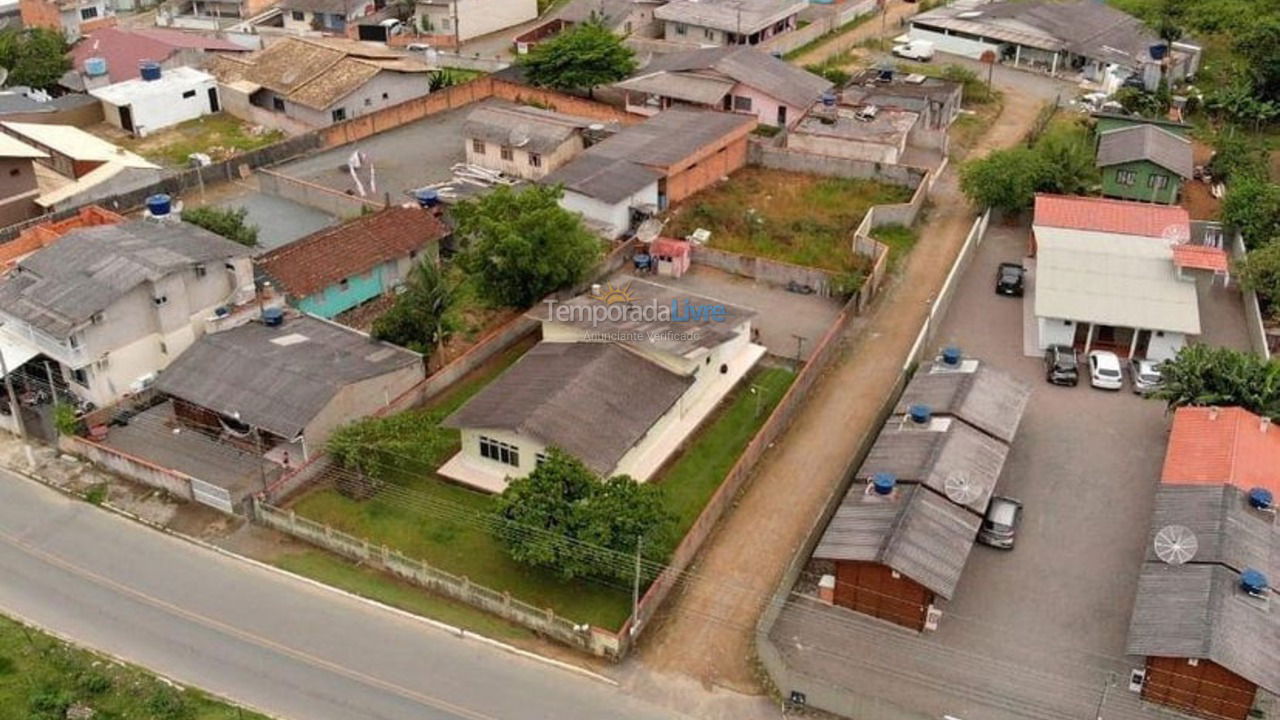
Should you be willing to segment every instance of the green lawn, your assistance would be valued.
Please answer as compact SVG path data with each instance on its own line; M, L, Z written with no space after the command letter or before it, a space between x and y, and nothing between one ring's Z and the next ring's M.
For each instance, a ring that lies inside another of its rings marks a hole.
M453 485L430 474L399 472L393 486L368 501L354 501L328 487L307 494L292 507L299 514L351 534L379 543L495 590L510 592L514 597L538 607L548 607L570 619L612 629L620 627L630 613L630 587L596 581L565 581L552 574L515 563L489 531L485 518L492 512L493 497ZM665 500L677 517L680 534L685 532L793 379L788 370L763 369L747 378L675 463L669 466L658 481L666 489ZM413 589L394 590L386 583L374 582L375 575L355 566L318 552L287 556L278 561L281 566L363 594L381 593L385 602L470 627L477 621L462 609L430 596L407 608ZM451 412L497 374L496 369L486 377L469 378L429 410Z
M900 225L889 225L873 229L871 233L872 237L888 246L889 250L888 266L891 271L897 268L914 246L918 238L917 234L913 229Z
M855 272L865 269L865 259L853 254L850 239L871 205L908 202L911 192L908 188L870 180L837 178L758 168L745 168L734 173L733 182L719 184L685 200L670 212L670 235L682 238L700 227L711 231L710 247L839 272Z
M0 720L62 720L72 705L88 706L102 720L133 718L152 720L267 720L264 716L230 706L194 689L179 690L142 669L118 664L102 656L75 647L4 617L0 617Z
M144 138L132 138L118 141L121 145L158 163L175 167L187 167L189 154L200 152L210 155L215 162L248 151L278 142L284 138L284 134L277 130L269 130L257 135L250 134L247 130L247 124L235 117L225 113L216 113L191 120L153 133Z

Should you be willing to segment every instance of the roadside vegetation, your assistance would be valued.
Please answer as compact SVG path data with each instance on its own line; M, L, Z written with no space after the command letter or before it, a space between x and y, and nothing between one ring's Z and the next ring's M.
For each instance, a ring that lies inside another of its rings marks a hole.
M1095 164L1091 133L1086 119L1059 113L1048 120L1042 132L1025 145L996 151L965 164L960 169L961 189L975 205L1015 213L1031 208L1036 192L1082 195L1098 193L1100 189L1100 176Z
M181 689L139 668L122 664L95 653L78 648L0 615L0 720L62 720L69 717L106 719L145 718L149 720L267 720L264 716L234 707L193 689Z
M574 26L557 34L548 41L539 43L526 55L520 56L517 61L531 84L569 92L585 92L590 98L595 88L621 80L629 76L638 66L634 52L600 22L592 20Z
M182 220L248 247L255 247L258 243L259 228L247 221L247 208L222 208L214 206L202 206L195 208L187 209L182 212Z
M1176 357L1161 364L1162 387L1155 393L1155 397L1165 400L1170 410L1183 406L1239 406L1257 414L1274 419L1280 419L1280 361L1266 361L1255 353L1195 343L1183 348Z

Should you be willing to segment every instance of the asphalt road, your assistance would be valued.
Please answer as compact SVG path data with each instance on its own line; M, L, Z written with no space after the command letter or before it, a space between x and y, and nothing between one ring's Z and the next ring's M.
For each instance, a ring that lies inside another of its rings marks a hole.
M122 658L274 715L301 720L403 720L540 718L657 720L673 718L671 711L647 705L606 684L431 628L418 622L199 547L139 525L0 470L0 612L28 620L81 644Z

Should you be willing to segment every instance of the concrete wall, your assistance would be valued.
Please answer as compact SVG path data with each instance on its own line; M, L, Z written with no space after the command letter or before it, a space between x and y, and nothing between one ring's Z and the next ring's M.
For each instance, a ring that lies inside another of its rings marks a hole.
M380 200L362 198L303 180L262 169L257 172L260 190L265 193L278 196L322 211L338 217L347 217L358 216L367 209L371 211L384 208Z
M753 140L749 147L749 161L752 165L774 169L836 177L871 179L912 188L917 188L928 174L925 170L906 166L819 155L783 148L771 147Z
M724 138L713 144L669 170L666 182L666 199L668 203L677 202L727 177L734 171L746 165L749 128L743 130L741 135L735 138Z
M355 420L373 415L391 404L393 400L425 379L425 363L417 362L392 372L346 385L305 428L303 438L309 454L323 448L325 442L334 429Z
M5 225L23 220L38 214L39 209L34 203L35 196L40 194L33 160L25 158L0 158L0 223Z
M1050 318L1038 317L1037 321L1038 335L1038 348L1043 350L1052 345L1062 345L1073 346L1076 330L1076 325L1074 321L1056 318Z
M149 486L161 489L181 500L189 501L193 499L190 477L180 472L163 468L118 450L77 437L64 436L59 436L58 445L61 450L84 458L104 468L121 476Z
M328 127L336 122L332 114L339 110L344 111L346 120L361 116L429 94L429 79L427 73L405 73L383 70L355 91L320 111L285 100L285 115L309 127L318 128Z
M1157 360L1163 360L1172 359L1187 343L1186 336L1181 333L1162 331L1152 331L1146 354L1148 359Z
M786 142L787 149L810 154L841 159L848 159L881 164L896 164L905 148L907 135L903 135L898 143L894 144L800 132L792 132L787 135Z
M801 119L807 108L790 105L762 92L747 84L739 83L733 87L731 94L736 98L744 98L750 101L751 105L749 112L755 115L760 124L776 127L793 125ZM780 108L785 108L785 121L780 124L778 114ZM731 108L736 112L745 112L738 109L737 100ZM815 102L820 98L814 97Z
M830 296L831 273L815 268L791 264L758 257L729 252L705 246L696 246L693 250L691 258L693 263L713 267L732 274L753 279L779 287L786 287L791 281L814 288L821 295Z

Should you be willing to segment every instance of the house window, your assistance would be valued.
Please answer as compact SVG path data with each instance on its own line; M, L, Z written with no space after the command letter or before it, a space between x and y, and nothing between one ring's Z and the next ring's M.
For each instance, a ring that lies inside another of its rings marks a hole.
M372 104L372 98L368 98L367 96L364 100L364 105L369 108Z
M72 369L70 374L73 381L79 385L87 388L89 384L88 374L87 369L83 368Z
M675 23L675 33L682 36L686 34L687 30L687 26L682 23Z
M440 20L440 28L446 31L451 30L451 20L449 17L445 17Z
M535 457L535 467L539 467L543 464L548 461L548 455L545 453L537 453Z
M415 248L414 250L410 250L409 255L410 260L412 260L416 259L418 255L418 252Z
M715 31L710 28L704 28L704 36L706 39L713 40L715 39Z
M337 108L331 112L332 122L343 122L346 118L346 113L345 108Z
M624 33L629 35L632 31L632 21L626 21L624 28Z
M389 98L389 93L385 92L384 91L380 97L384 100L388 100Z
M1118 170L1116 173L1116 182L1121 185L1128 186L1133 186L1136 182L1136 172L1131 170Z
M82 346L82 341L79 334L73 334L68 337L68 346L72 349L78 349Z
M305 21L305 13L302 11L296 10L291 11L291 16L292 20L297 21Z
M486 152L486 147L485 143L481 140L473 139L472 144L472 148L473 152L480 155L484 155Z
M198 278L204 278L207 274L207 270L205 266L201 265L196 265L194 268L195 276Z
M1170 176L1163 174L1151 174L1148 178L1147 187L1150 189L1157 189L1162 190L1168 187Z
M93 314L90 318L90 323L94 325L100 324L104 319L103 313L99 312Z
M479 437L480 453L482 457L516 467L520 465L518 447L483 436Z
M752 111L752 101L751 97L735 96L733 98L733 108L735 111L748 112Z
M182 97L186 99L192 98L196 96L196 90L190 90L183 92Z
M105 355L95 362L94 365L95 370L106 370L109 366L109 357Z
M541 168L541 156L537 153L529 152L528 155L528 162L529 166L536 168Z
M153 297L153 303L157 306L162 306L167 304L167 296L162 295Z
M347 292L350 288L349 279L345 278L339 282L339 290L342 292Z
M82 8L80 12L82 20L90 20L98 17L98 7L85 7L87 8Z
M159 344L160 352L167 355L168 351L167 344L162 341Z
M285 104L283 99L279 97L272 97L272 106L274 111L281 112L285 112Z
M512 161L514 156L512 148L504 146L500 148L500 156L502 160L507 161Z

